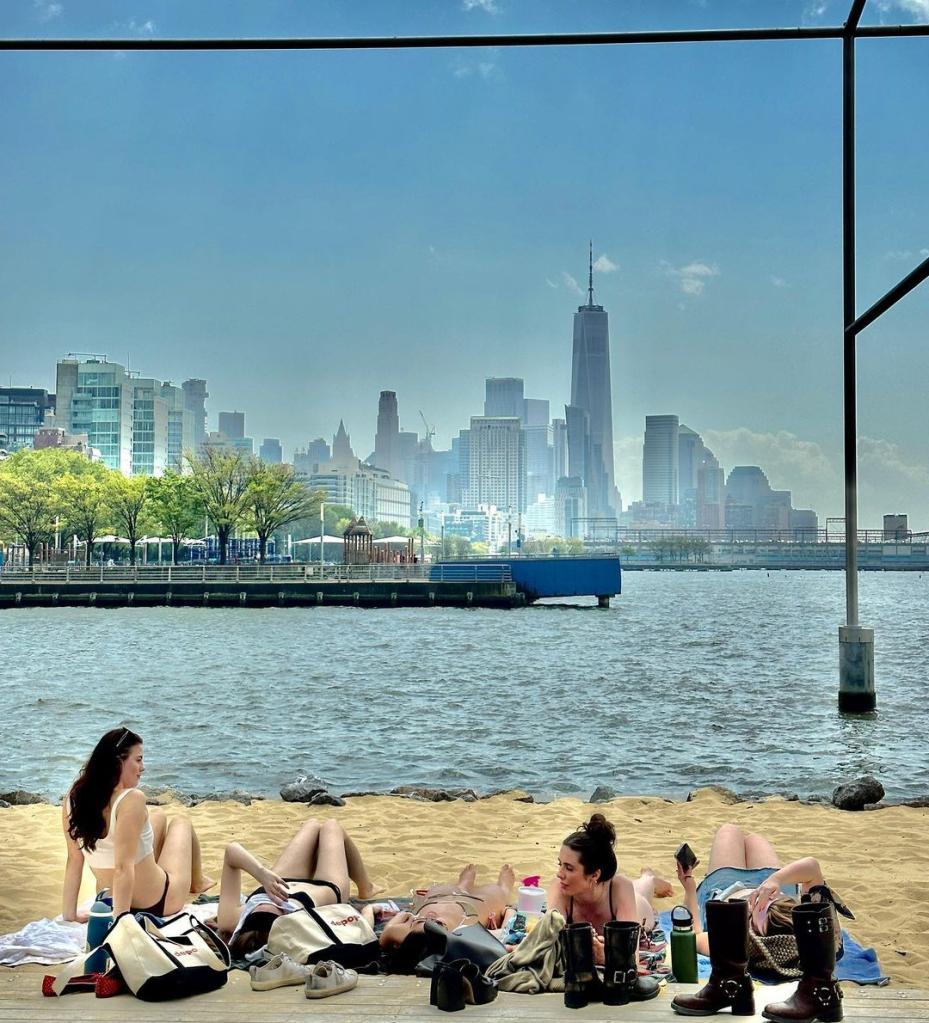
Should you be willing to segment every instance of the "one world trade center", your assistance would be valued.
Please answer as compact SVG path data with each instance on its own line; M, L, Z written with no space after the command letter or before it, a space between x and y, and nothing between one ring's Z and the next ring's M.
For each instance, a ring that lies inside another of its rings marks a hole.
M615 518L619 510L619 496L615 488L613 445L610 355L608 315L602 306L593 303L593 264L591 243L590 254L587 304L579 306L574 316L571 397L571 405L567 409L569 458L571 462L571 474L583 477L587 495L587 515L592 518Z

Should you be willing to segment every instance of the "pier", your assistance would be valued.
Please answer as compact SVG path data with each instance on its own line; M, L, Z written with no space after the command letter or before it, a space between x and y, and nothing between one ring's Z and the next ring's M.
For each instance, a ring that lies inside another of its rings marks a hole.
M621 591L620 559L609 557L529 558L413 564L334 565L201 565L117 567L40 567L35 570L6 568L0 576L0 608L69 606L108 607L186 606L191 607L286 607L351 606L375 608L448 606L455 607L516 608L540 599L586 595L596 596L601 606L608 606L610 598Z

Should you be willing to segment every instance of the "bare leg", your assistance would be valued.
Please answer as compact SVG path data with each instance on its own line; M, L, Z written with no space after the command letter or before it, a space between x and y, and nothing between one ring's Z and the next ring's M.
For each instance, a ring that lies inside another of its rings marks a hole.
M673 888L670 882L657 874L649 867L644 867L641 872L640 877L633 880L633 884L637 892L650 901L653 897L658 898L670 898L673 894Z
M286 877L308 879L312 877L318 848L321 825L318 820L310 819L304 823L275 861L272 868L279 876Z
M365 900L372 898L384 890L383 886L376 884L370 877L359 850L354 842L343 829L344 847L348 873L350 878L356 885L359 898Z
M161 855L165 837L167 825L167 819L165 813L160 810L153 810L149 812L149 817L153 832L154 843L153 852L156 863Z
M195 830L192 827L191 884L190 892L194 894L200 894L215 886L216 880L203 873L202 864L202 858L200 842Z
M503 864L498 875L497 883L492 884L475 886L470 889L471 894L484 901L475 904L480 922L486 927L494 927L501 926L506 908L511 903L513 890L515 882L515 874L510 864Z
M313 880L324 880L336 885L340 890L339 902L347 899L350 891L350 880L346 852L346 837L343 827L336 821L330 818L320 826L319 833L316 869Z
M169 915L178 912L184 905L191 888L191 874L193 831L190 820L184 817L173 817L168 823L161 853L157 861L168 876L169 881L165 904L165 914Z
M782 864L779 857L773 846L767 838L757 833L748 833L745 838L745 846L746 866L752 869L764 867L778 867Z
M746 868L745 833L736 825L727 823L720 826L714 837L707 867L707 874L721 867Z
M472 863L468 863L462 870L459 875L457 884L461 891L469 892L473 891L473 888L476 881L476 866Z

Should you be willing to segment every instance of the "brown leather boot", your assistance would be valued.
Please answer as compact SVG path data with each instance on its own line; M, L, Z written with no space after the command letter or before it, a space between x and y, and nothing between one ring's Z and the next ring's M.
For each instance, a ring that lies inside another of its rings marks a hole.
M730 1006L733 1015L751 1016L755 1013L752 981L747 972L749 914L747 902L743 900L721 901L711 900L706 903L707 929L710 949L711 975L707 983L694 995L676 995L670 1004L677 1014L691 1016L705 1016L714 1014Z
M776 1023L837 1023L843 1019L842 991L834 977L836 956L835 937L835 918L831 903L804 903L793 908L792 916L802 975L795 993L786 1001L767 1005L763 1011L763 1017Z

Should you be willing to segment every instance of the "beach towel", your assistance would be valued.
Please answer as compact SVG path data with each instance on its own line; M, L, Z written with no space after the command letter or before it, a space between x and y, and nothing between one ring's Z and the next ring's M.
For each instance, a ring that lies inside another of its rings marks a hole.
M841 959L836 962L835 977L840 981L851 981L861 985L885 986L891 980L882 973L875 949L863 947L847 930L842 929L844 953ZM710 961L708 957L698 955L698 972L701 980L707 979L710 974ZM670 911L664 911L659 916L661 926L670 934L672 929ZM759 974L752 974L762 982L784 983L782 979L774 980Z
M514 951L501 957L484 971L486 976L496 980L499 990L533 994L551 991L564 991L564 981L559 962L559 936L565 924L564 917L555 910L544 914L533 929Z

